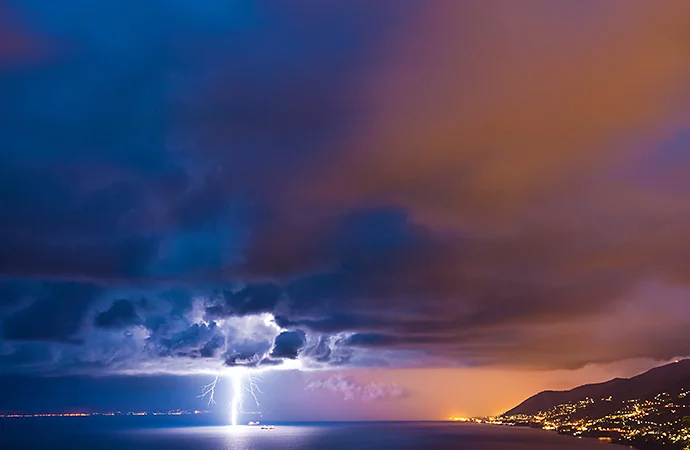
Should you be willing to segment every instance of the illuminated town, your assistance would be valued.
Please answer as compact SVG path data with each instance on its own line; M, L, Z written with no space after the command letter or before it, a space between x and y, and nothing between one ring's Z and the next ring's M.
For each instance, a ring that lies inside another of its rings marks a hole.
M629 445L642 449L667 449L690 450L690 391L683 390L673 394L665 392L660 393L649 399L633 399L617 400L611 397L596 399L588 397L579 401L559 404L534 414L508 414L495 417L479 418L450 417L450 421L485 423L500 425L533 427L579 437L590 437L605 441Z

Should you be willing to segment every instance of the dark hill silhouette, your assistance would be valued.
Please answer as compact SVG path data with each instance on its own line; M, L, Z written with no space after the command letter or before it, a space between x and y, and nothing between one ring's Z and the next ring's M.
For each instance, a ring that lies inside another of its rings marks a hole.
M644 373L628 379L618 378L602 383L584 385L567 391L544 391L529 398L508 412L504 413L505 416L522 415L533 415L540 411L546 411L559 404L573 403L590 398L596 402L586 409L586 416L591 417L603 417L619 409L624 401L634 399L650 400L660 393L669 393L674 399L678 399L678 394L684 391L690 391L690 358L678 362L669 364L652 369ZM681 402L690 404L690 394ZM601 401L610 397L612 401Z

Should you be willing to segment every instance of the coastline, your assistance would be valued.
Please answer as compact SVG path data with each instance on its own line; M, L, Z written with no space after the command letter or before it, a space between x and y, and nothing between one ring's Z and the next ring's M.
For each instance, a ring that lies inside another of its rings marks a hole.
M657 440L653 441L638 439L631 440L621 436L610 436L605 433L601 433L591 432L587 434L574 435L568 432L562 432L556 429L545 429L541 427L526 425L519 425L506 423L478 422L470 422L473 423L478 423L495 426L508 427L528 428L538 430L545 432L552 432L567 437L582 439L587 439L596 440L601 442L624 446L638 450L685 450L682 445L669 442L660 442Z

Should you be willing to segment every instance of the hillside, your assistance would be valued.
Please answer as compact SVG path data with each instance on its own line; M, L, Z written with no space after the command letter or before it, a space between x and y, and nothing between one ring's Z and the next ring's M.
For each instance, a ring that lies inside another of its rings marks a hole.
M502 415L498 422L509 425L525 425L547 429L556 430L560 433L583 437L594 437L603 438L642 449L690 449L690 359L655 368L638 376L627 379L618 378L602 383L584 385L568 391L544 391L526 400L516 407Z
M682 392L690 389L690 359L680 361L652 369L647 372L628 379L617 378L603 383L585 385L566 391L544 391L529 398L503 415L510 416L522 414L527 415L532 415L552 408L559 404L574 403L590 398L596 400L588 409L589 413L606 415L619 407L624 401L633 399L650 400L660 393L667 393L676 398ZM600 400L609 398L612 400L605 402ZM690 404L690 395L686 398ZM594 406L598 404L599 408Z

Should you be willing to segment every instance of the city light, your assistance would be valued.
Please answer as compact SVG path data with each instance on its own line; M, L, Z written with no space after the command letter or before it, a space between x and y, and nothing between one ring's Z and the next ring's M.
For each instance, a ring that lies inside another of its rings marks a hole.
M474 422L512 426L524 426L555 431L561 434L583 437L590 437L611 442L626 444L650 442L675 445L685 450L690 450L690 404L687 404L688 391L682 389L678 392L661 392L649 399L616 399L611 396L599 399L587 398L577 401L558 404L548 409L531 414L519 414L473 419ZM614 411L602 416L597 408ZM469 421L459 417L449 417L449 421Z

